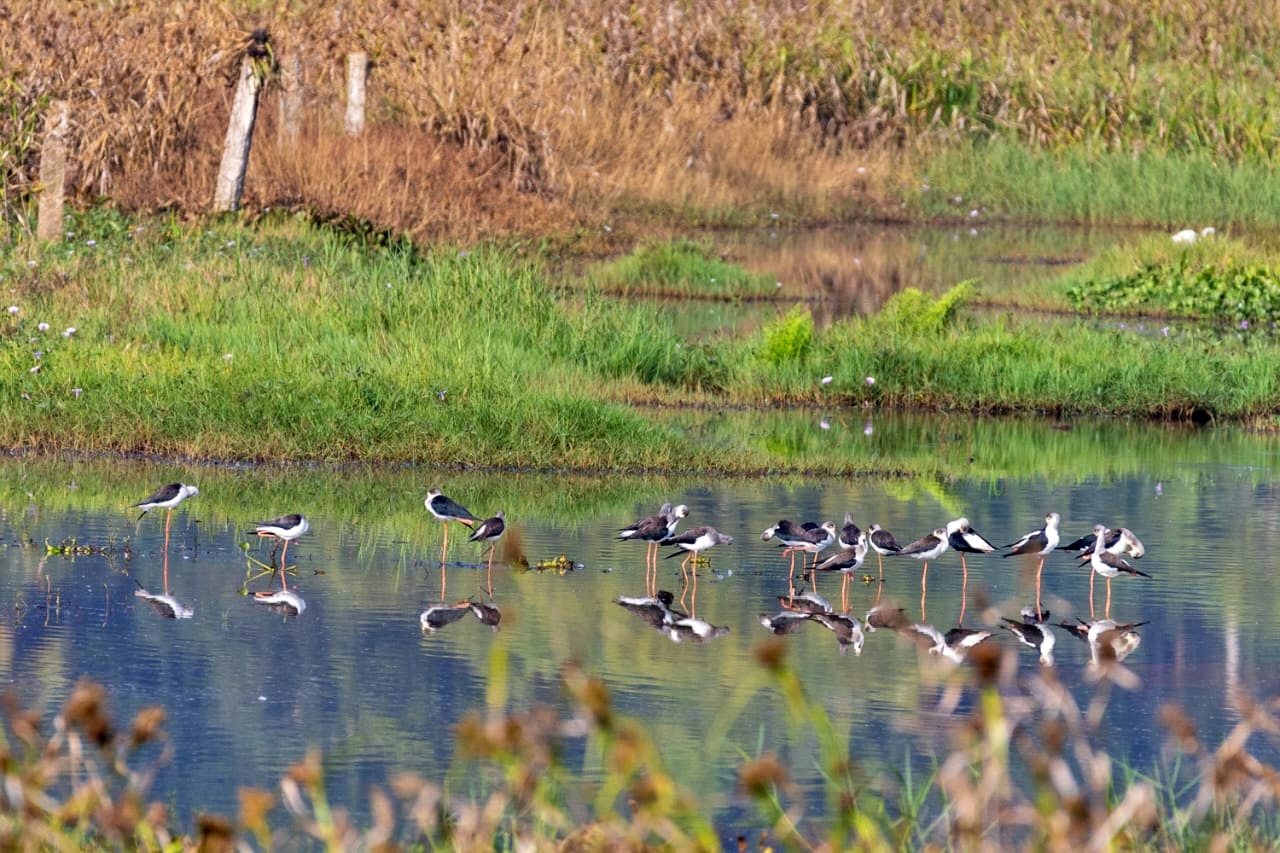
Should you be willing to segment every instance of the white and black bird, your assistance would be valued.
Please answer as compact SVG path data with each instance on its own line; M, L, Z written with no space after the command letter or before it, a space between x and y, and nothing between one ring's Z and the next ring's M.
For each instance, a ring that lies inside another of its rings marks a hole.
M1108 528L1105 538L1104 545L1106 550L1112 553L1139 559L1145 555L1145 546L1132 530L1124 527ZM1097 536L1091 532L1065 545L1059 545L1059 550L1075 552L1083 559L1090 557L1097 542Z
M702 552L717 545L727 545L732 544L734 540L732 536L720 533L710 526L702 526L693 528L683 533L665 540L662 544L677 547L676 551L667 555L667 559L684 554L684 558L681 564L682 573L686 568L687 564Z
M662 505L658 514L638 520L631 525L618 531L618 540L642 541L646 543L646 592L652 594L656 593L657 557L661 543L675 535L675 530L679 521L688 515L688 507L682 504L674 507L669 501Z
M455 521L471 528L480 520L463 506L444 495L439 490L432 488L424 500L424 504L430 513L444 524L444 541L442 549L441 561L442 565L446 559L448 536L448 522Z
M794 557L796 553L814 554L816 563L818 553L837 539L834 523L828 521L820 525L809 523L798 525L786 519L782 519L778 523L762 532L761 537L763 541L777 540L783 545L783 556L790 556L789 584L794 582ZM807 572L807 558L802 568Z
M924 608L924 598L927 591L927 574L929 563L941 557L950 547L947 528L936 528L936 530L905 546L897 552L897 556L907 556L923 561L922 580L922 617Z
M868 542L866 533L860 531L854 545L845 548L815 567L815 572L838 571L842 573L842 611L849 612L848 592L851 578L862 566L868 551Z
M877 555L879 574L879 580L883 583L883 556L891 556L900 552L902 548L891 533L883 528L877 523L873 523L868 529L868 545Z
M494 516L485 520L475 527L468 541L486 543L490 545L488 564L488 568L491 572L497 541L504 535L506 528L504 511L500 510Z
M1012 550L1002 556L1006 558L1017 555L1037 555L1039 559L1036 571L1036 611L1039 612L1041 607L1041 576L1046 557L1060 545L1060 515L1056 512L1050 512L1044 516L1045 523L1043 527L1025 535L1016 542L1006 546Z
M949 547L959 553L961 559L964 581L967 582L967 563L965 557L965 553L986 554L996 551L996 547L974 529L967 518L962 517L949 522L946 529Z
M199 489L194 485L179 483L172 483L161 487L146 499L130 506L142 510L139 519L152 509L165 509L171 511L187 499L199 495Z
M138 518L138 522L150 511L154 509L167 509L166 517L164 546L167 553L169 543L171 519L173 510L186 500L199 494L199 489L194 485L179 483L172 483L161 487L144 500L130 507L138 508L142 511Z
M842 549L848 549L854 547L862 533L861 528L855 523L851 512L846 512L844 518L844 523L838 535L838 543Z
M1107 581L1107 595L1104 616L1109 618L1111 599L1111 579L1120 574L1136 575L1151 578L1149 574L1134 567L1126 560L1117 554L1107 550L1105 544L1107 529L1104 525L1096 524L1093 529L1096 540L1090 559L1091 570L1090 579L1090 594L1091 618L1093 614L1093 587L1094 575L1102 575Z
M289 514L256 524L252 533L257 536L276 540L272 553L279 544L283 542L283 548L281 556L282 584L284 580L283 571L286 565L287 549L289 542L296 540L309 531L309 523L303 514Z

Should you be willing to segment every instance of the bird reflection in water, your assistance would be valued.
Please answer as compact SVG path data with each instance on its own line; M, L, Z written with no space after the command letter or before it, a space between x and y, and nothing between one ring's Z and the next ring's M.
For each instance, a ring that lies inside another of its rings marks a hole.
M488 626L495 632L499 630L502 619L502 613L499 607L492 603L466 599L450 604L436 604L429 607L421 613L419 619L421 628L425 633L433 634L470 616L474 616L481 624Z
M673 607L675 595L665 590L659 590L655 596L632 597L624 596L614 599L616 603L638 616L647 624L675 643L704 643L728 635L731 630L726 626L717 626Z
M134 592L135 597L146 601L153 611L165 618L172 619L188 619L194 617L194 609L182 603L174 596L170 594L168 579L168 552L167 547L163 555L163 590L161 594L152 593L139 584L139 588Z

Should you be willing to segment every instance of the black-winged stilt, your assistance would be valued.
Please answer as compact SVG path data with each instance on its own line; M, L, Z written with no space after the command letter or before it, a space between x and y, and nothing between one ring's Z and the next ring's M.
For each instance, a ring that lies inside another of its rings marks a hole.
M1061 516L1056 512L1050 512L1044 516L1045 524L1041 529L1029 533L1007 547L1012 549L1005 557L1020 555L1038 555L1039 559L1036 571L1036 613L1041 611L1041 575L1046 556L1057 548L1060 542L1059 524Z
M448 524L451 520L472 528L479 520L464 507L441 493L439 490L433 488L428 493L424 501L425 506L434 517L442 522L444 526L444 540L442 548L441 564L445 564L448 536Z

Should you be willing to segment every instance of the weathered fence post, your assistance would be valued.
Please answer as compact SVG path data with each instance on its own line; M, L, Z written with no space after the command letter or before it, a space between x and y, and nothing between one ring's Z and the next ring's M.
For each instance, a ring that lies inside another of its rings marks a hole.
M363 52L353 52L347 56L347 102L345 120L345 130L348 135L357 136L363 134L365 119L366 87L368 60L368 55Z
M67 139L69 132L69 110L66 101L53 101L46 117L44 137L41 146L39 179L41 187L37 215L37 238L42 241L59 239L63 230L65 182L67 164Z
M248 163L261 83L256 72L254 60L246 56L243 60L225 141L222 159L216 182L213 208L214 212L228 212L237 210L243 190L245 173Z
M291 148L296 146L300 131L303 88L301 62L299 55L295 52L290 52L284 58L281 65L282 98L280 102L280 116L278 142L284 147Z

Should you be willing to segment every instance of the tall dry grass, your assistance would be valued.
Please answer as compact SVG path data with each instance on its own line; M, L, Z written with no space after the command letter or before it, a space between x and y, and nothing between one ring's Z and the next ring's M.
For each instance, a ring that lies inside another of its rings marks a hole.
M890 214L909 163L919 163L932 147L999 138L1039 147L1085 146L1108 151L1194 151L1234 159L1275 155L1280 120L1267 104L1277 76L1267 57L1280 54L1280 27L1265 4L1176 0L1103 4L1054 0L875 4L645 0L615 8L578 0L491 5L474 0L289 3L23 2L1 8L0 80L12 93L10 110L0 111L0 147L7 188L34 188L32 118L52 97L70 100L76 129L74 190L82 197L108 196L124 206L202 210L210 196L236 69L252 29L267 29L275 55L300 58L311 127L297 151L276 152L270 143L280 87L268 85L248 189L250 204L332 207L414 234L509 230L514 213L570 227L621 211L680 211L698 220L729 220L735 209L798 211L816 220L862 213ZM341 137L344 57L351 50L367 50L372 62L368 135L357 143Z

